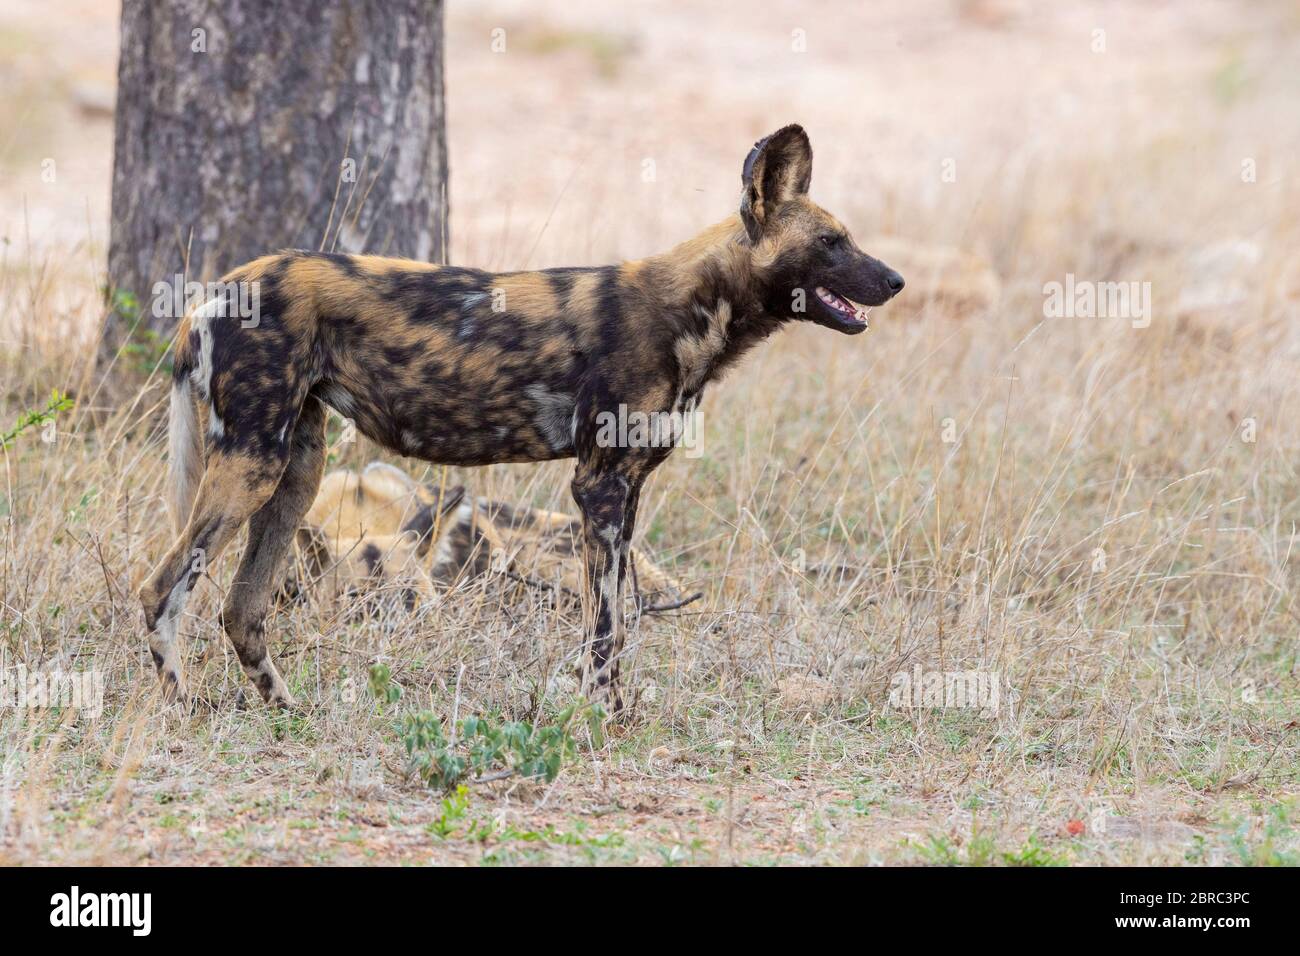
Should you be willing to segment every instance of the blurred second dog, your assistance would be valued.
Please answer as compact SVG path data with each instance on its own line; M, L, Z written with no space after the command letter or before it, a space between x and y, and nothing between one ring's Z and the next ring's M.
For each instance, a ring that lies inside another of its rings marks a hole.
M469 582L550 591L562 600L577 600L583 584L581 523L575 516L471 496L462 485L443 487L421 484L398 467L376 460L360 472L341 470L328 473L296 536L300 561L285 586L286 598L301 597L312 591L328 598L366 593L399 598L409 609L434 600L458 586ZM679 582L636 548L632 553L633 596L642 611L666 610L682 606L699 596L686 597Z

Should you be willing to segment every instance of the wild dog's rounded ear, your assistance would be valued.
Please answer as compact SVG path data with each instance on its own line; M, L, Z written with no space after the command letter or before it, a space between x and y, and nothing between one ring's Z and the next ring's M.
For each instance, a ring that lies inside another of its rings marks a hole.
M801 126L793 123L758 141L747 157L742 172L742 194L740 212L751 241L757 241L770 211L782 203L808 192L812 169L812 149L807 135Z

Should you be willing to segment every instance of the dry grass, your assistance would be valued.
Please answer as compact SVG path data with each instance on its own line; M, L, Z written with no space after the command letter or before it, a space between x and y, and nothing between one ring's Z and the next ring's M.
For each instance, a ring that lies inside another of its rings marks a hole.
M306 712L289 718L238 702L245 681L214 620L231 555L189 605L190 671L214 710L183 719L161 709L132 593L165 543L159 410L164 391L152 380L127 405L99 408L85 350L67 348L67 328L94 316L88 254L9 256L0 275L0 298L22 344L4 358L0 424L64 387L80 399L51 445L28 433L5 453L0 518L0 638L7 665L95 667L107 680L103 715L1 710L0 860L19 862L780 862L1267 863L1300 861L1296 521L1300 513L1300 331L1295 133L1269 123L1288 94L1280 65L1297 62L1296 24L1282 21L1264 58L1249 37L1236 54L1248 88L1221 77L1223 54L1202 38L1182 36L1183 56L1130 80L1141 94L1105 126L1094 98L1015 139L990 138L959 165L960 192L945 194L934 163L882 169L878 188L862 192L843 182L855 140L819 140L818 196L847 222L979 250L1002 278L998 306L961 317L926 295L937 279L912 275L902 300L874 314L872 332L850 342L818 329L789 329L706 399L704 458L673 457L652 480L642 506L642 540L706 598L679 613L640 620L630 643L635 707L622 733L547 786L507 782L473 788L461 813L400 776L401 748L364 688L367 666L387 662L410 701L437 711L546 717L573 694L576 619L541 598L480 585L412 614L384 603L293 606L274 618L275 651ZM1122 319L1044 319L1042 285L1070 272L1082 279L1151 281L1154 319L1146 329ZM999 711L891 708L890 678L918 665L927 671L993 671L1004 691ZM566 466L452 472L479 492L566 510ZM558 219L600 221L620 179L568 192ZM709 221L683 209L644 223L642 243L670 241ZM456 236L464 258L501 238L478 220ZM544 255L609 243L560 226ZM521 265L538 243L500 241L492 265ZM338 462L358 466L377 452L364 444L335 447ZM728 196L736 163L719 162L708 191ZM636 83L642 54L630 51L611 82ZM1259 183L1240 182L1241 156L1258 159ZM1196 97L1159 99L1194 82Z

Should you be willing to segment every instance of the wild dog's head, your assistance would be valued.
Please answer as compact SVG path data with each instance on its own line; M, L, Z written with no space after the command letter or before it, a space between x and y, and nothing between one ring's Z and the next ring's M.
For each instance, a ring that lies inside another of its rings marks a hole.
M752 246L751 261L765 300L763 304L768 314L782 318L805 319L847 334L856 334L867 329L866 313L870 307L884 304L902 289L905 281L896 271L861 250L841 222L808 198L812 169L812 149L807 135L799 125L789 125L760 140L746 158L742 175L743 188L740 214Z

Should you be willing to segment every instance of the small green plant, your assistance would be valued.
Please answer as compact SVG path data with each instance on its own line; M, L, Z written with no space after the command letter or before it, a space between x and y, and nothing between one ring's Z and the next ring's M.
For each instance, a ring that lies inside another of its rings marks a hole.
M450 791L465 777L469 762L457 750L454 743L445 736L441 720L428 711L416 713L404 715L398 727L398 735L406 750L408 758L408 771L420 777L428 786Z
M8 431L0 434L0 448L8 448L24 432L34 428L40 428L56 420L58 413L72 409L75 403L72 398L56 389L52 391L51 396L43 408L31 409L20 415L14 427Z
M391 671L387 664L375 663L368 670L368 683L372 696L376 699L381 713L386 706L394 705L401 699L402 689L391 681Z
M916 844L917 851L928 864L945 866L986 866L992 863L994 856L994 842L992 838L981 833L976 829L962 847L957 846L944 836L930 835L926 844Z
M1023 846L1014 851L997 852L995 839L975 826L968 840L959 845L944 835L928 834L925 843L907 841L927 864L943 866L989 866L999 861L1008 866L1059 866L1067 862L1063 856L1054 854L1039 844L1036 836L1030 836Z
M550 724L536 725L521 721L499 722L485 716L468 716L449 734L440 718L428 710L402 714L395 729L406 751L408 771L431 787L451 792L465 781L484 782L516 775L553 781L566 763L577 754L577 743L571 731L577 722L586 721L595 745L600 746L604 712L599 706L576 702L563 709ZM388 665L376 664L369 669L369 688L381 711L400 702L401 689L392 683Z
M533 843L542 843L576 847L617 848L623 846L625 841L622 835L616 832L597 836L589 836L585 834L585 826L579 822L573 831L562 831L549 824L538 830L522 830L512 827L506 827L499 831L497 839Z
M1229 837L1229 844L1241 866L1300 866L1300 849L1297 849L1296 833L1290 821L1288 809L1285 805L1278 804L1268 808L1262 831L1257 840L1251 840L1251 826L1249 820L1239 823Z
M118 288L110 289L105 287L105 293L109 300L111 309L120 316L127 317L141 313L141 305L137 296L128 290Z
M577 745L569 729L582 712L586 714L593 738L598 738L603 714L598 708L582 706L575 703L564 709L552 724L536 727L528 723L515 721L497 725L483 717L469 717L462 723L461 735L471 742L470 763L481 773L491 772L493 766L504 766L525 777L540 777L549 782L556 778L566 760L576 755Z
M516 775L553 781L566 763L577 754L577 744L572 734L573 724L584 715L597 741L603 715L599 707L575 704L564 709L553 723L537 726L523 721L497 722L487 717L473 716L461 721L454 736L448 737L441 719L427 711L404 714L398 726L398 735L408 753L408 770L435 789L451 790L466 779L482 782Z
M1021 848L1013 852L1005 852L1001 854L1003 862L1011 866L1036 867L1063 866L1068 862L1063 855L1055 854L1040 845L1036 836L1031 835Z
M172 339L146 327L132 329L131 338L121 346L121 353L138 372L148 375L158 368L163 375L168 375L172 372L171 363L167 359Z
M146 309L137 296L128 290L104 287L106 298L112 312L125 326L126 330L120 349L125 364L142 374L147 375L159 368L164 375L169 375L172 370L168 356L171 346L171 337L141 324Z
M444 840L455 833L459 823L467 816L469 805L468 789L464 785L460 785L441 801L442 811L438 817L426 825L426 829L430 834Z
M926 836L926 843L921 844L910 841L905 841L915 847L918 853L925 862L932 865L947 866L957 866L963 862L959 849L946 836L930 834Z

